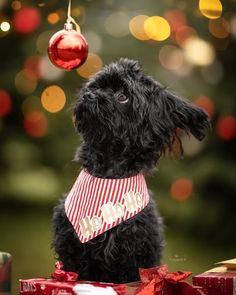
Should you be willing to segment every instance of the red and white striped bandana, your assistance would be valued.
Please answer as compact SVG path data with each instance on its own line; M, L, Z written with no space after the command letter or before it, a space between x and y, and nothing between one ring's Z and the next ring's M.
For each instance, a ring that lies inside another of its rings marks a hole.
M73 226L81 242L84 243L92 239L134 216L146 207L149 201L149 197L145 179L142 173L128 178L120 179L108 179L98 178L91 175L85 170L82 170L67 197L65 203L65 212L70 222Z

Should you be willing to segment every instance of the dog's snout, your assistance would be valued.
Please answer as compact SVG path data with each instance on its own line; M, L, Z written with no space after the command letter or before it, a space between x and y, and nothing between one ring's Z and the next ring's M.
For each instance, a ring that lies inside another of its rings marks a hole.
M90 101L95 101L96 97L93 93L85 93L83 96L83 100Z

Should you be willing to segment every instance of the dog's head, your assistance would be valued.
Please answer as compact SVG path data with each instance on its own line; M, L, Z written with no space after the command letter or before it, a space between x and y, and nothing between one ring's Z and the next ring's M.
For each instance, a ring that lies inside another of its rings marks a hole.
M78 130L82 135L85 142L97 147L101 146L101 153L112 153L131 156L131 152L136 157L142 157L147 152L155 163L167 147L171 149L174 139L179 139L177 130L181 129L200 140L204 138L206 129L209 125L209 119L206 113L201 109L183 100L156 81L151 77L144 74L137 61L126 59L120 59L119 61L106 66L99 72L89 80L81 90L74 109L75 125Z

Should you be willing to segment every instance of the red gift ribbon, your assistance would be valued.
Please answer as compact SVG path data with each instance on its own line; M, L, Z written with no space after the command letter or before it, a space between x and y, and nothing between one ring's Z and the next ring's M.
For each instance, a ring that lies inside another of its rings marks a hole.
M139 272L141 280L141 285L136 291L134 295L183 295L181 294L195 295L200 294L198 290L193 287L189 284L183 281L193 273L189 272L180 272L182 271L174 272L168 272L168 268L166 264L161 266L147 269L139 269Z
M63 263L61 261L57 261L55 264L56 270L52 273L51 277L54 279L61 281L77 281L78 277L78 274L74 272L67 272L63 270Z

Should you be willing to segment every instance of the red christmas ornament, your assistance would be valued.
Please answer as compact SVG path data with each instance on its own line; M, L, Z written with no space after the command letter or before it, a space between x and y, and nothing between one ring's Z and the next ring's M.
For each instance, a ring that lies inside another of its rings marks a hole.
M79 32L73 29L73 24L69 22L65 24L64 29L57 32L53 35L49 41L48 54L51 61L54 65L62 69L70 71L82 65L86 61L88 54L88 45L86 40L83 35Z

